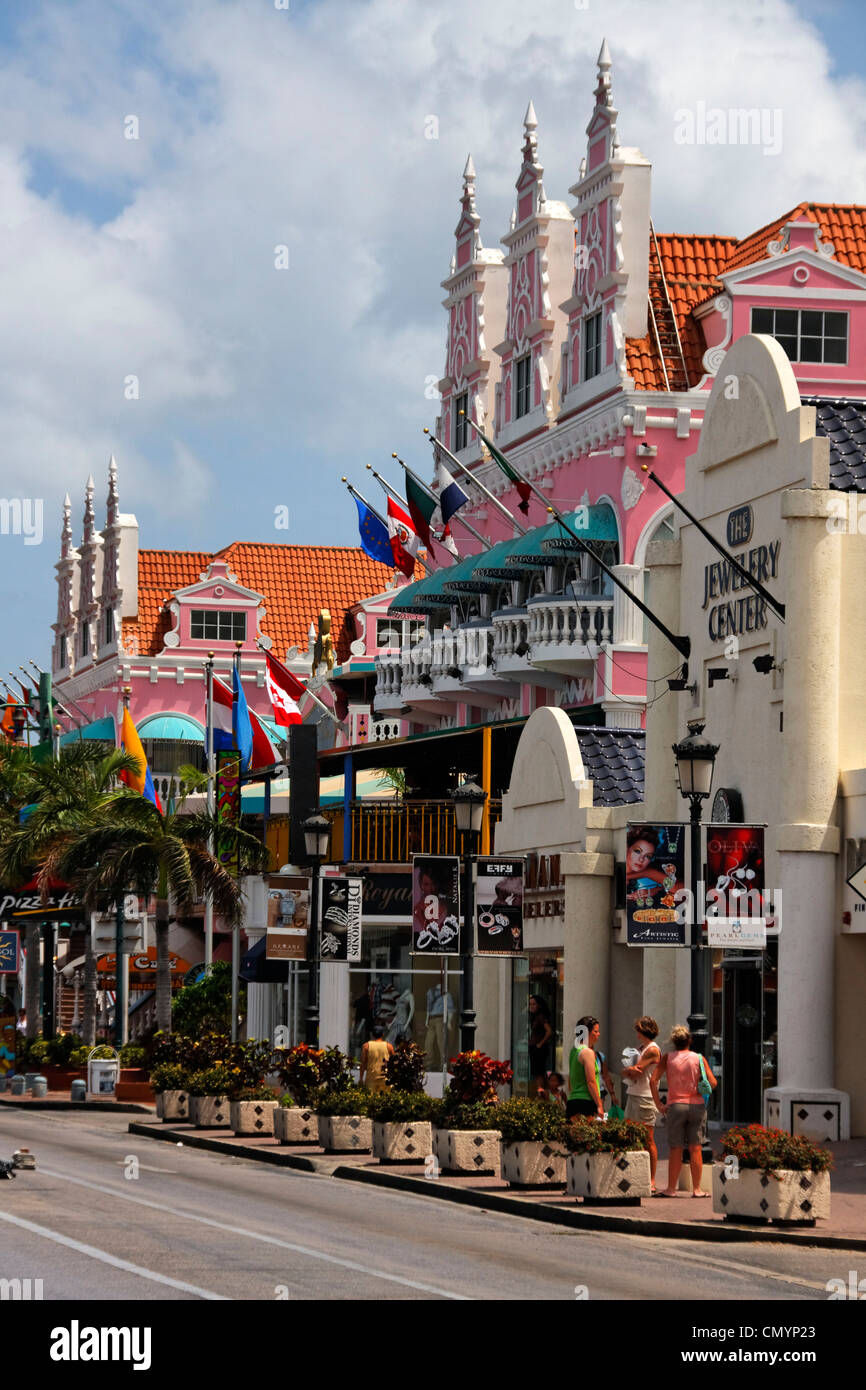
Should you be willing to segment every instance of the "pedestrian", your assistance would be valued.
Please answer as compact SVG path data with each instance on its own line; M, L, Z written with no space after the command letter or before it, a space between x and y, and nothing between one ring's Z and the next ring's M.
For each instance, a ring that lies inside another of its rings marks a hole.
M546 1099L559 1106L562 1110L566 1110L566 1097L564 1087L564 1080L561 1074L553 1070L549 1075L546 1094Z
M697 1087L704 1074L712 1089L716 1089L717 1081L706 1059L691 1050L691 1035L685 1025L676 1025L670 1035L671 1050L663 1054L651 1078L651 1089L654 1102L666 1119L669 1148L667 1188L656 1192L659 1197L676 1197L684 1150L688 1147L693 1198L707 1198L710 1194L701 1190L702 1163L701 1140L706 1112L705 1102ZM665 1074L668 1082L667 1104L661 1103L657 1084Z
M600 1025L598 1020L591 1016L585 1016L578 1020L575 1031L585 1030L586 1043L579 1045L576 1039L569 1058L569 1090L566 1107L566 1116L570 1118L576 1115L595 1116L603 1121L604 1111L601 1096L602 1081L600 1064L595 1050L600 1036Z
M635 1020L634 1027L638 1043L638 1049L627 1049L628 1053L638 1055L626 1057L624 1052L622 1075L627 1092L624 1118L645 1124L648 1128L648 1145L650 1157L651 1189L654 1194L658 1155L653 1133L658 1113L651 1090L651 1077L661 1058L660 1050L655 1041L660 1028L653 1018L645 1015Z
M384 1068L389 1057L394 1055L394 1046L384 1040L384 1026L377 1023L373 1029L373 1038L364 1044L361 1050L359 1079L361 1085L365 1085L367 1090L373 1094L386 1090L387 1084Z
M541 996L534 994L529 999L530 1026L528 1043L530 1076L533 1088L536 1092L547 1087L547 1070L550 1057L550 1044L553 1038L553 1032L548 1005Z

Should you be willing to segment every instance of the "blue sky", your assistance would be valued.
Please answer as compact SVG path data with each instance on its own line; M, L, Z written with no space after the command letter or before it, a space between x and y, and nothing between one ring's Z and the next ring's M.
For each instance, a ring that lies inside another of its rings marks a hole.
M803 199L866 203L865 9L856 3L733 0L647 6L644 0L545 0L436 0L291 0L288 12L268 0L65 0L5 0L0 9L0 404L3 496L43 499L43 544L0 534L1 631L7 669L32 656L45 665L56 601L53 573L63 494L71 492L75 536L80 534L85 478L93 471L101 524L110 453L117 455L122 509L138 515L142 546L215 549L234 539L354 544L354 509L338 480L345 471L362 485L367 461L388 471L392 449L425 471L430 457L420 431L437 413L424 384L443 372L445 323L440 282L448 272L464 159L473 151L484 243L495 246L509 223L527 100L534 99L547 196L568 201L583 151L601 38L609 38L621 141L639 146L653 163L653 214L657 229L745 234ZM719 106L764 106L782 112L785 139L777 156L756 148L690 149L672 140L676 111L702 101ZM289 505L291 531L274 530L275 508ZM289 270L274 268L275 246L289 247ZM125 399L124 381L138 377L138 400ZM437 139L424 138L430 115L438 120ZM124 138L130 116L138 121L137 139Z

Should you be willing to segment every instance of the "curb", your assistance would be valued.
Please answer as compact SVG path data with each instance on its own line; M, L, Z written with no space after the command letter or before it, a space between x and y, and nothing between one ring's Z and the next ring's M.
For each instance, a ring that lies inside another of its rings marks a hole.
M630 1235L721 1243L741 1242L764 1243L866 1252L866 1238L847 1238L808 1231L786 1231L782 1228L636 1219L621 1215L607 1215L581 1208L567 1209L541 1205L515 1196L442 1185L431 1180L342 1164L333 1165L324 1157L294 1155L264 1149L254 1150L228 1140L206 1139L179 1129L158 1130L153 1126L132 1122L127 1132L160 1141L177 1143L180 1134L184 1145L359 1183L364 1183L565 1227L596 1232L607 1230Z
M19 1110L87 1110L93 1112L102 1112L152 1114L150 1107L132 1102L100 1101L65 1101L41 1099L16 1099L0 1100L0 1115L4 1107Z

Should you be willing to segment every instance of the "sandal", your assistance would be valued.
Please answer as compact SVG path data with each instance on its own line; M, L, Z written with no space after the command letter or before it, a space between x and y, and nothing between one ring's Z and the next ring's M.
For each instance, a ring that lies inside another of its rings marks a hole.
M653 1192L653 1196L661 1198L670 1198L673 1194L669 1193L665 1190L656 1190Z
M692 1193L692 1198L709 1198L711 1194L701 1189L701 1190Z

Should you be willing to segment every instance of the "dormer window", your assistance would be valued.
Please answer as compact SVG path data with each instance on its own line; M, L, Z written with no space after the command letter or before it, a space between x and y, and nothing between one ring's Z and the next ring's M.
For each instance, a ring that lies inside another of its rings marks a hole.
M603 312L599 311L584 319L583 379L587 380L601 373L602 316Z
M467 419L468 415L468 392L464 392L455 399L454 406L454 414L453 445L455 453L459 452L467 446L468 442L469 427Z
M246 614L242 612L229 612L212 609L191 610L190 625L190 638L217 641L246 641Z
M751 329L753 333L769 334L777 340L792 362L847 364L848 314L844 312L766 307L753 307L751 313Z
M519 418L528 414L531 407L531 354L526 354L515 361L515 417Z

